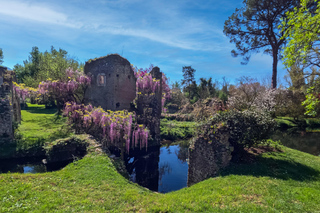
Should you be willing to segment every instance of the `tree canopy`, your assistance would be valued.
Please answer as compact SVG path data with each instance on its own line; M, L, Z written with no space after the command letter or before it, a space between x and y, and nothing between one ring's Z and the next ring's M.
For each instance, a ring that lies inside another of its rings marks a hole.
M80 66L78 62L74 59L70 57L66 51L62 49L57 50L52 46L50 52L46 51L42 53L40 52L38 47L33 47L31 52L29 58L23 62L23 65L18 64L14 66L14 71L16 72L18 83L25 83L26 86L32 87L36 87L39 83L48 79L59 80L65 76L65 69L71 68L76 71Z
M282 22L280 27L285 34L284 36L288 37L288 43L284 49L284 64L288 67L294 66L298 62L302 63L306 66L311 66L312 72L308 74L313 83L310 86L307 91L306 100L302 103L305 107L306 111L305 115L314 116L318 114L320 107L319 93L320 91L318 77L317 79L313 79L315 75L319 75L319 72L314 69L314 67L320 68L320 49L319 51L320 43L320 0L302 0L300 5L292 11L287 13L287 19Z
M3 62L3 52L1 47L0 50L0 66Z
M194 69L190 66L184 66L182 69L183 74L182 85L184 85L184 89L186 89L188 91L189 95L188 94L190 100L191 95L191 91L192 91L196 90L195 81L195 77L194 77L196 70Z
M320 1L316 0L302 0L300 7L296 7L294 11L288 12L287 17L288 21L284 20L281 25L282 30L285 32L285 37L288 37L288 43L284 49L284 64L288 67L294 65L297 61L301 61L309 66L316 66L320 68L320 5Z
M238 9L225 21L224 32L230 39L231 42L236 44L236 50L232 50L232 56L237 57L235 56L242 55L244 60L241 64L247 64L250 58L252 53L257 53L261 51L272 56L273 58L272 81L272 87L277 88L277 67L278 61L281 57L281 47L286 43L286 37L283 36L284 32L278 29L278 27L282 20L286 20L287 12L293 10L295 6L299 5L299 0L243 0L244 7Z

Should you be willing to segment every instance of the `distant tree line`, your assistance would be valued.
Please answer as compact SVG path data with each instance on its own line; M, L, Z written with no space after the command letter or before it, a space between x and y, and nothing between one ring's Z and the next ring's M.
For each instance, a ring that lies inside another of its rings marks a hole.
M17 77L18 83L23 83L27 86L32 87L38 87L39 83L48 79L55 80L59 80L65 76L65 70L69 68L76 70L78 69L83 65L73 58L69 56L67 51L59 48L57 51L52 45L50 51L40 52L38 47L33 47L27 60L24 61L22 65L18 64L13 67Z

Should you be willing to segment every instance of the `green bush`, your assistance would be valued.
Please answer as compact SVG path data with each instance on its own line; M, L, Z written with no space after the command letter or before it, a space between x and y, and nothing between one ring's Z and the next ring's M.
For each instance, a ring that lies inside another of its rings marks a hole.
M271 134L275 129L276 123L269 114L260 112L252 111L241 111L232 110L228 111L225 111L218 113L211 117L205 125L202 125L199 131L200 134L206 134L204 135L214 134L215 128L221 126L225 127L229 134L229 141L231 145L237 148L251 147L260 143L269 138Z

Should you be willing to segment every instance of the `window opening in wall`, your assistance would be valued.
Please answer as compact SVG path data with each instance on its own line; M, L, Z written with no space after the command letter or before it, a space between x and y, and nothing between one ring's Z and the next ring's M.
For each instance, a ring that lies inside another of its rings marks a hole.
M106 78L105 74L101 73L103 74L99 74L97 78L97 85L100 86L106 86Z
M118 103L120 102L116 103L116 108L119 108L120 107L120 103Z
M128 75L128 79L132 78L130 77L132 76Z
M119 77L119 74L117 74L116 77Z

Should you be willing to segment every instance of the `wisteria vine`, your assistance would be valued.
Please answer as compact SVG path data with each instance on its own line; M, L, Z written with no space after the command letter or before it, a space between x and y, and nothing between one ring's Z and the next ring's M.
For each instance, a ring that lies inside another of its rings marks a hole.
M58 103L61 102L62 104L68 101L76 101L76 97L75 96L80 86L85 86L90 85L91 81L91 78L87 76L83 73L76 70L75 71L70 68L65 71L65 76L63 79L57 80L47 79L46 81L40 82L38 89L40 94L43 94L48 95L54 98Z
M65 76L61 79L57 80L47 79L46 81L40 82L38 88L27 87L23 84L14 83L14 88L17 94L21 99L25 100L26 97L31 98L31 97L36 98L40 96L40 95L47 96L51 97L59 103L61 102L63 103L69 101L75 101L76 99L75 95L77 91L81 86L85 86L90 85L91 81L90 77L87 76L83 73L77 70L74 71L71 67L65 71Z
M18 84L15 82L13 82L13 87L18 97L19 97L23 100L25 100L25 98L29 98L33 97L35 98L39 96L39 94L40 94L38 89L30 87L26 87L25 84Z
M133 148L138 146L147 148L148 144L149 130L142 125L139 125L133 122L135 118L135 114L125 111L111 111L109 110L105 111L100 107L96 108L91 105L77 104L74 102L67 102L64 109L64 115L68 117L68 121L73 125L76 131L90 133L94 135L98 134L104 138L109 142L114 145L121 144L125 140L125 146L128 153L131 147Z
M154 95L160 88L160 80L153 78L152 77L151 73L150 73L154 67L152 64L148 68L142 69L143 68L138 69L137 67L132 67L134 71L135 75L137 79L136 84L136 89L137 97L140 95L149 95L147 96ZM168 84L168 80L164 73L162 73L162 111L166 111L165 107L164 109L165 100L170 98L171 96L171 92L170 88Z

